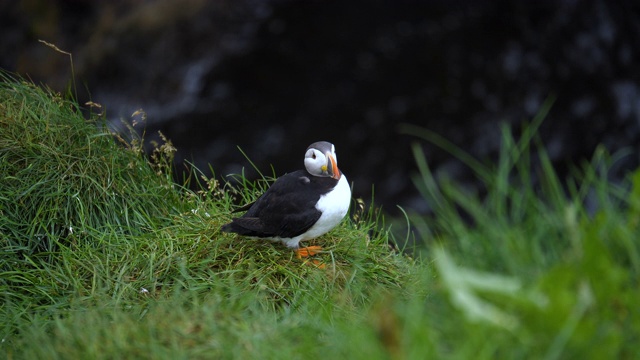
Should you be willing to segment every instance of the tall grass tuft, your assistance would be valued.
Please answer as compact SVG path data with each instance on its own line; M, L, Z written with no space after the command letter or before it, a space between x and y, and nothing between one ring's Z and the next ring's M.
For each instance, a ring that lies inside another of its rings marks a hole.
M573 175L563 179L558 176L536 132L551 105L546 103L532 123L523 128L520 138L516 138L508 127L502 127L502 147L497 163L484 163L429 130L407 125L400 130L429 141L453 154L473 171L482 185L479 190L471 190L447 178L435 178L418 143L412 145L420 173L413 178L416 186L435 210L432 217L411 216L412 223L425 241L422 256L433 262L441 290L433 293L430 307L447 306L446 314L456 314L455 318L446 318L432 311L428 315L443 322L435 327L442 338L435 351L455 357L500 358L530 357L550 359L569 358L634 358L639 354L634 345L640 333L640 313L634 303L640 300L639 280L640 243L638 239L638 211L640 183L640 171L630 172L621 184L611 183L608 170L622 154L610 156L602 146L596 149L591 160L574 166Z
M142 154L131 146L123 147L103 125L101 117L93 116L89 121L84 118L77 103L1 71L0 76L0 245L0 288L4 303L3 312L11 312L9 304L24 302L28 308L49 308L70 293L84 292L86 284L98 285L107 276L102 270L114 271L113 264L120 262L127 252L119 252L131 235L143 233L167 221L170 215L176 213L177 194L167 176L158 176L156 169L143 158ZM10 327L12 322L7 320L3 325ZM21 316L26 314L18 312L9 315Z
M140 156L132 151L125 151L115 143L111 133L97 130L99 119L85 120L76 104L26 82L13 79L3 73L0 78L0 125L2 129L0 136L0 166L3 175L0 179L0 206L3 216L1 227L5 234L10 233L15 247L32 254L38 251L50 251L58 240L68 242L71 235L80 236L90 230L99 230L106 226L120 227L124 231L148 229L157 217L165 217L173 211L170 199L173 195L171 183L155 174L151 166L141 166Z

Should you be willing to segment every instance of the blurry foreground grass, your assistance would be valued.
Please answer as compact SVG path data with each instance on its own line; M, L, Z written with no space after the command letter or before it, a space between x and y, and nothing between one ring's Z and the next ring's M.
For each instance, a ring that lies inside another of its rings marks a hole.
M365 358L369 359L432 358L633 358L638 356L640 245L640 172L636 172L621 186L606 181L607 155L599 151L591 164L583 164L565 192L541 149L530 150L532 133L517 141L505 130L503 157L494 167L467 161L487 187L487 196L466 193L449 181L435 180L416 145L416 156L421 172L415 182L437 211L435 217L410 219L425 241L415 260L389 250L389 232L377 211L355 206L348 221L316 242L327 250L317 258L326 264L325 270L307 265L280 246L219 233L235 199L255 199L264 183L245 183L237 189L203 177L195 168L190 181L202 184L197 192L170 182L171 143L158 144L150 162L143 156L140 141L119 141L101 127L98 119L85 120L74 103L28 83L3 75L0 91L0 352L8 359L127 358ZM597 198L596 210L588 212L583 204L588 195ZM416 134L437 143L433 134L414 128ZM534 152L538 167L529 158Z

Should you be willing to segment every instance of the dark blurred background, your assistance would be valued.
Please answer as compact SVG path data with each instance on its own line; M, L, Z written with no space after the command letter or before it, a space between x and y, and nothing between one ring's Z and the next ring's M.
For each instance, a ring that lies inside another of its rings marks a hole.
M416 172L409 144L419 140L434 171L475 187L470 171L449 154L417 138L398 133L398 124L413 123L437 132L480 159L496 159L500 144L499 123L507 123L517 129L536 114L550 94L557 98L539 133L562 177L570 170L568 166L590 158L597 144L604 144L612 153L624 149L634 151L616 163L611 176L617 181L640 163L640 7L636 1L402 1L222 0L140 1L25 0L1 2L0 9L0 66L64 92L71 79L70 59L37 41L42 39L72 54L80 104L90 100L102 104L115 127L140 107L148 113L147 134L161 130L178 147L178 170L185 159L206 170L210 163L219 178L251 167L236 147L240 146L259 168L270 175L272 163L277 174L301 168L304 151L312 141L327 140L336 144L341 168L355 185L354 196L369 199L375 183L375 202L393 213L396 204L425 214L430 208L419 196L409 177Z

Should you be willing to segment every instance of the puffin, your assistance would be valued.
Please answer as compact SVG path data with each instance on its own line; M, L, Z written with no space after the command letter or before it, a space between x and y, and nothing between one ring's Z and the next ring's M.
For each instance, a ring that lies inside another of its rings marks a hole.
M222 226L221 231L249 237L265 239L282 243L287 247L295 251L298 258L314 255L323 249L319 246L300 247L300 242L314 239L330 231L340 223L348 211L351 199L351 191L346 177L339 169L334 145L326 140L312 143L306 150L304 160L305 169L288 173L278 178L257 200L238 209L233 212L247 210L245 214Z

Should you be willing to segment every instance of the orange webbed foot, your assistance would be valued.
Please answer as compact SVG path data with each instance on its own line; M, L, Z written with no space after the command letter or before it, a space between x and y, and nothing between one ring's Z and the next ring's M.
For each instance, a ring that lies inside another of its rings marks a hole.
M326 268L326 264L320 260L312 259L309 261L305 262L305 264L309 266L313 266L319 269L324 269Z
M301 259L300 258L312 256L317 254L321 252L322 248L321 246L307 246L309 247L300 248L295 250L297 258Z

